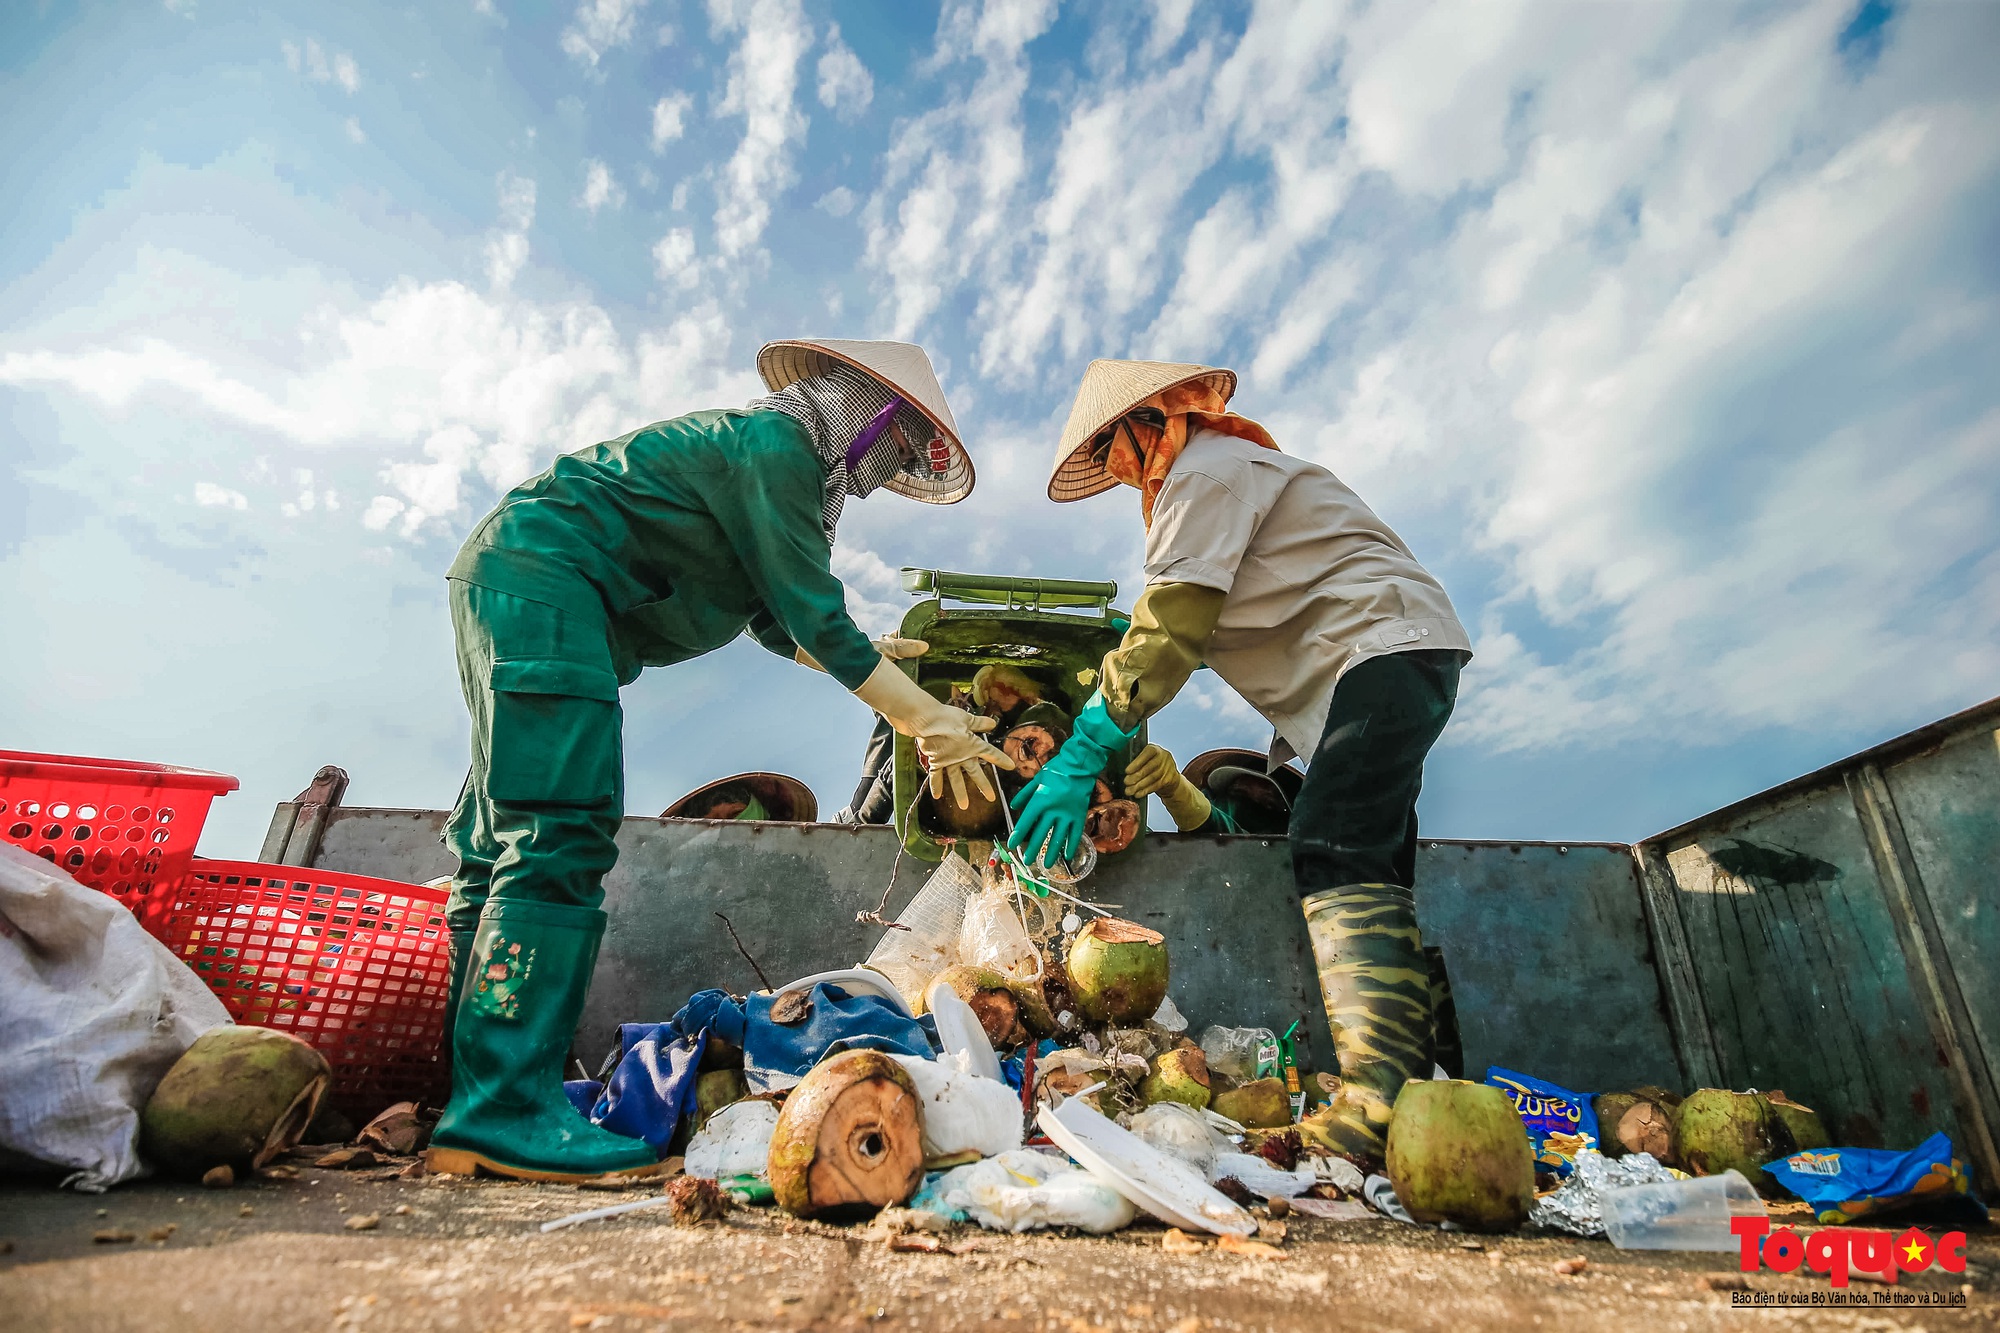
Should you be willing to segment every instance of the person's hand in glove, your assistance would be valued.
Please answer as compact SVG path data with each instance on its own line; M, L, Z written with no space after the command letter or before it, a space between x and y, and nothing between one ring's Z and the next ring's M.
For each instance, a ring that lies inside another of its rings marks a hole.
M959 809L970 808L967 780L988 800L998 799L997 789L985 766L989 764L1010 770L1015 767L1013 760L979 736L997 725L993 719L979 717L938 701L914 682L886 656L854 694L884 717L898 733L912 737L929 767L929 787L934 800L942 800L947 784ZM917 640L897 640L903 644L922 644Z
M1010 803L1017 823L1008 845L1030 861L1070 860L1079 851L1090 798L1097 778L1115 753L1126 746L1137 730L1118 727L1100 694L1094 696L1076 718L1071 736Z
M873 641L878 652L887 660L893 662L923 656L930 646L926 640L905 638L895 635L885 635ZM802 648L795 650L795 660L800 664L819 671L825 671L820 663Z
M1213 808L1210 799L1179 771L1173 756L1161 746L1149 743L1131 762L1125 772L1124 785L1126 796L1143 802L1148 796L1158 795L1180 831L1185 832L1198 828L1208 821Z

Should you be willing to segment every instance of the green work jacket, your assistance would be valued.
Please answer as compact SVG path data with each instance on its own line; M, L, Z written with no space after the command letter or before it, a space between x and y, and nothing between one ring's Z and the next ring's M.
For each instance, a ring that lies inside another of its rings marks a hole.
M712 651L747 631L768 649L790 658L801 646L847 689L859 687L882 659L845 610L843 586L830 570L831 549L822 523L823 467L802 424L774 411L720 410L687 414L559 458L547 471L510 491L464 543L447 576L553 606L607 624L618 682L629 683L644 666L677 663Z

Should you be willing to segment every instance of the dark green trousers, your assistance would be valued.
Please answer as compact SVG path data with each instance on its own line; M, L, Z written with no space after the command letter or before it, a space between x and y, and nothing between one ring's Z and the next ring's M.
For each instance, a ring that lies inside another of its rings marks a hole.
M1300 896L1356 884L1387 884L1413 888L1417 827L1416 809L1425 758L1446 724L1455 702L1462 655L1450 650L1415 650L1373 657L1350 668L1336 687L1327 723L1292 812L1288 834L1295 879Z
M616 862L615 836L623 816L622 717L607 625L555 607L457 580L449 580L449 598L462 690L471 721L471 764L464 787L445 829L443 842L460 859L446 915L452 930L473 930L488 898L598 908L603 897L602 879Z

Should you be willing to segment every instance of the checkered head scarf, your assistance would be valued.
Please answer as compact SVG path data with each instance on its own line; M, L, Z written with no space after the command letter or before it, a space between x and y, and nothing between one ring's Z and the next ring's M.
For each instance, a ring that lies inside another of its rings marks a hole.
M937 430L923 413L871 376L844 364L833 364L826 372L796 381L781 391L750 401L748 410L772 410L791 416L805 427L827 472L822 510L825 533L830 544L847 497L865 497L901 471L928 478L933 464L929 443ZM906 464L891 424L897 426L914 452Z

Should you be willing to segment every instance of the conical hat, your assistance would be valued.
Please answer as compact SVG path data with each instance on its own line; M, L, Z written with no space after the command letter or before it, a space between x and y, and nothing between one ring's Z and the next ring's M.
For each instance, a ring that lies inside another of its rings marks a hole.
M1198 364L1098 359L1089 363L1059 444L1048 488L1048 496L1057 503L1084 499L1120 484L1089 453L1088 444L1100 431L1155 395L1192 380L1208 380L1226 402L1236 390L1235 372Z
M945 473L925 480L900 471L883 484L892 492L927 503L950 504L969 496L975 482L974 470L928 355L915 344L892 341L821 339L778 340L761 347L757 360L759 373L773 393L828 369L833 362L845 363L877 379L921 411L939 431L950 451L951 461Z
M1276 784L1288 803L1296 803L1303 785L1304 775L1296 768L1287 763L1271 771L1267 755L1253 750L1237 748L1220 748L1200 753L1182 767L1182 774L1197 787L1205 790L1210 776L1216 769L1223 767L1237 767L1265 773Z
M670 804L661 814L661 818L700 818L695 812L707 809L722 788L734 786L754 792L772 821L816 823L818 813L816 797L804 783L787 775L761 771L740 774L706 783Z

